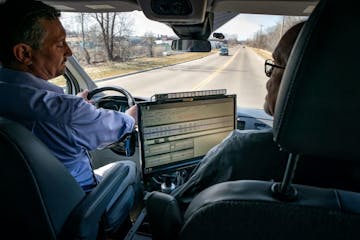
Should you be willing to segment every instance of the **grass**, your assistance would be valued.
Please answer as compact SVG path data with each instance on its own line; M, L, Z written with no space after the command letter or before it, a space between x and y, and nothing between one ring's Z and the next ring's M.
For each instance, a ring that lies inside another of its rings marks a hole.
M209 55L215 52L207 52L203 53L195 52L188 52L190 53L185 53L167 56L163 57L143 58L139 58L126 62L111 62L93 65L88 65L84 66L85 70L94 81L109 77L121 75L144 70L167 66L171 65L185 62L201 58Z
M264 59L272 59L272 53L268 51L261 49L257 48L249 47L250 48L257 54L261 56Z

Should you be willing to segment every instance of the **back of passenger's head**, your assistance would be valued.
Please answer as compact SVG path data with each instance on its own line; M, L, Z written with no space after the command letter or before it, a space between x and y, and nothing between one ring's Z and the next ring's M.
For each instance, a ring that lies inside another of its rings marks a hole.
M297 38L302 28L305 23L305 20L294 25L289 29L288 29L282 37L278 44L273 53L273 58L276 59L277 63L285 67L287 63L291 52Z
M0 61L4 64L9 64L13 59L13 55L12 50L15 45L19 43L23 43L27 44L36 50L40 47L44 32L40 24L39 20L43 19L50 20L54 20L60 17L60 11L40 1L28 0L7 0L6 2L0 5L0 29L1 33L0 44Z

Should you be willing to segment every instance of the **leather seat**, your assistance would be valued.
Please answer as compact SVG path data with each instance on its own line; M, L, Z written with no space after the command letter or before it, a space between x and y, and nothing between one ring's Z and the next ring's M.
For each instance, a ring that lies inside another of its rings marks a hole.
M126 166L120 164L110 172L106 178L88 194L84 192L68 171L31 132L19 124L0 117L0 151L2 171L1 178L1 213L2 223L0 229L2 238L17 238L21 236L31 239L95 239L99 236L103 236L104 230L102 222L102 218L107 206L126 174L118 174L127 171Z
M243 180L221 183L210 187L196 196L187 208L183 219L176 214L176 218L181 220L181 226L174 224L170 226L177 232L177 239L358 239L360 224L360 193L334 189L292 184L292 179L296 171L296 163L303 156L311 156L322 160L325 169L327 161L341 161L344 165L360 161L359 143L360 125L356 123L360 114L360 84L358 74L360 50L357 48L360 31L357 25L358 13L353 6L353 1L321 0L305 25L296 43L283 76L274 116L274 141L285 151L289 152L289 158L283 181L279 183L249 180ZM160 234L171 230L161 231L159 220L156 221L156 213L151 206L164 199L161 193L153 192L147 200L150 223L157 239L169 239L167 235ZM169 222L168 217L177 212L177 205L171 202L172 210L163 213L162 220Z

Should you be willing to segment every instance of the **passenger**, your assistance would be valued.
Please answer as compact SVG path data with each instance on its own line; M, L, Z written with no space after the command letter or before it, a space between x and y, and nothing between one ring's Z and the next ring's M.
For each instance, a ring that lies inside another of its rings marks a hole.
M171 194L177 198L181 206L185 208L194 196L206 188L217 183L228 181L245 179L260 180L281 181L284 174L288 156L288 153L280 150L273 140L273 136L272 129L268 130L235 130L225 139L219 144L210 150L193 171L188 181L174 190ZM294 182L298 183L323 187L333 187L356 191L360 191L360 186L356 185L355 178L359 179L358 174L351 166L345 166L337 161L331 161L322 162L320 158L307 159L300 159L295 174ZM304 22L300 22L289 29L283 36L272 54L274 61L265 60L265 74L270 78L267 82L266 87L268 92L265 98L264 110L269 114L273 115L282 76L290 55L290 53Z
M47 81L64 73L66 60L73 54L66 42L66 33L59 19L60 11L39 1L22 1L20 8L16 1L8 1L0 6L0 27L2 34L0 41L0 61L3 65L0 69L0 116L19 122L45 143L52 153L61 161L85 192L90 192L105 175L108 170L122 164L129 171L124 173L124 177L113 199L116 204L108 207L122 211L108 219L108 228L116 230L118 224L126 219L139 191L139 172L134 161L121 161L107 165L94 173L88 151L105 147L112 143L119 141L125 134L132 131L137 120L137 107L133 106L124 113L97 108L85 100L88 93L87 89L76 96L64 94L63 89ZM123 201L115 201L121 197Z

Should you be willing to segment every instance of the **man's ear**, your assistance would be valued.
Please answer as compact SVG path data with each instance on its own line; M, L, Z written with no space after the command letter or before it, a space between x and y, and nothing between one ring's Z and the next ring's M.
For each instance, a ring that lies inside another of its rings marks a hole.
M32 50L31 46L28 45L23 43L19 43L13 47L13 52L15 59L21 63L26 65L27 66L32 64Z

